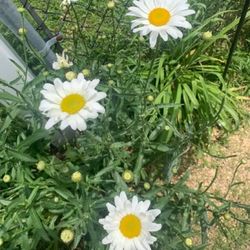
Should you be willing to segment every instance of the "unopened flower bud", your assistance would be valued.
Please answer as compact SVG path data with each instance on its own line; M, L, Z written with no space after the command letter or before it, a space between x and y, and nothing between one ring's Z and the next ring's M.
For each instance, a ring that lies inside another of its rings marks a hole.
M46 166L45 162L43 161L39 161L36 165L37 169L40 171L44 170Z
M191 238L186 238L185 240L185 244L189 247L191 247L193 244L193 242Z
M71 176L71 180L76 183L80 182L82 179L82 174L78 171L74 172Z
M26 34L27 32L28 31L24 28L19 28L18 33L20 34L18 35L22 35L21 36Z
M123 180L128 183L133 181L134 177L133 172L129 170L125 170L122 175Z
M4 175L2 179L4 183L9 183L11 179L11 176L7 174L5 175Z
M146 190L150 190L151 186L150 183L146 182L144 184L144 189Z
M65 78L69 81L71 81L77 77L75 76L77 76L75 72L71 71L70 71L65 74Z
M90 76L90 70L88 69L83 69L82 71L83 75L87 77Z
M208 41L206 40L210 40L212 37L213 36L211 31L206 31L208 32L204 32L202 35L202 39Z
M72 230L68 229L64 229L61 233L60 236L61 240L65 243L67 244L71 242L74 238L74 232Z
M109 2L108 0L107 6L109 9L113 9L115 6L115 2L111 0Z

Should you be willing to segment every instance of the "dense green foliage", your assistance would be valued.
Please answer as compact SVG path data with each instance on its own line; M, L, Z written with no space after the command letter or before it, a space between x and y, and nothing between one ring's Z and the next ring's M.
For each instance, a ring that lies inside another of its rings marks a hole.
M37 74L36 78L30 82L25 82L22 91L14 90L16 95L0 90L0 176L11 175L11 182L0 181L1 194L0 199L0 237L3 241L3 249L20 249L24 250L45 249L94 249L98 250L107 249L100 243L105 233L98 220L106 214L105 202L112 202L112 198L123 189L130 195L136 194L141 198L150 199L154 207L163 210L157 221L163 225L162 230L155 234L158 240L152 249L190 249L185 243L185 239L194 237L199 239L192 249L204 249L207 245L207 232L211 226L216 225L224 229L224 223L221 219L225 214L229 214L237 220L247 223L244 218L238 218L238 214L229 209L237 207L249 213L249 206L236 203L209 193L209 188L200 186L198 190L192 190L186 186L187 172L174 183L172 177L177 174L182 153L193 145L208 143L211 127L217 126L226 131L231 131L239 126L243 114L239 108L240 95L234 89L249 82L249 54L242 49L237 52L230 73L230 81L226 81L222 76L231 37L238 23L235 11L226 9L215 1L192 2L192 8L196 10L195 16L190 17L193 27L182 40L159 42L155 50L150 50L147 39L142 39L130 31L130 19L124 15L132 1L119 1L114 9L108 9L104 0L82 1L63 10L56 1L31 1L42 17L48 16L46 23L53 32L61 31L65 37L62 43L74 65L71 70L78 73L85 69L90 69L90 79L97 78L101 80L99 90L106 92L108 96L103 102L106 112L96 120L88 122L88 130L83 132L61 131L54 129L48 131L44 129L45 119L37 109L41 100L40 91L44 83L53 81L55 77L65 79L65 70L55 71L48 69L40 62L41 58L33 58L28 62ZM67 246L60 239L60 232L66 228L73 229L75 236L73 242ZM129 184L124 181L121 174L127 169L133 171L134 181ZM72 182L71 175L76 171L81 171L83 178L79 183ZM27 46L25 38L19 40L19 49L27 57ZM46 165L44 170L38 170L36 164L40 161L44 161ZM214 34L210 39L203 38L203 33L210 30ZM12 88L12 84L0 80L0 86ZM249 47L249 41L242 39L241 44L242 48ZM150 190L144 190L145 181L151 185Z

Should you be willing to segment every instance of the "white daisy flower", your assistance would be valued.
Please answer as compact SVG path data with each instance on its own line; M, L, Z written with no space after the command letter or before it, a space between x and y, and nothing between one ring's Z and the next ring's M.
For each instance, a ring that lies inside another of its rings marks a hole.
M78 130L82 131L86 130L86 120L91 119L96 119L99 113L104 113L105 111L104 107L97 102L106 97L106 93L96 91L95 88L99 83L99 79L95 79L91 81L86 80L81 72L77 78L69 82L67 81L63 82L58 78L55 79L53 84L46 83L43 87L43 89L41 92L45 99L41 101L39 109L41 111L49 118L45 126L46 129L49 129L57 123L61 121L60 128L62 130L69 126L74 130L78 129Z
M60 55L56 53L57 61L55 62L53 62L52 67L53 69L58 70L64 68L68 68L72 66L73 64L73 63L69 61L69 59L67 55L66 56L64 51L63 50L61 57Z
M191 24L186 20L186 16L196 13L194 10L189 9L189 5L186 0L134 0L133 2L134 6L129 7L129 12L127 15L136 17L136 19L132 21L132 25L131 29L135 32L140 32L140 35L143 36L150 34L150 47L153 48L155 47L157 40L159 34L165 42L169 39L169 35L175 39L182 38L183 34L178 28L182 28L191 29Z
M60 6L65 6L70 5L70 4L78 1L79 0L63 0Z
M148 210L150 205L150 201L148 200L139 202L137 197L135 195L132 199L132 201L128 200L125 192L121 192L120 195L114 198L115 206L109 203L106 204L109 214L104 218L99 220L99 222L107 232L108 234L102 241L103 244L110 244L110 250L149 250L151 249L150 245L154 243L157 239L149 233L151 232L155 232L161 229L161 224L154 223L155 218L162 212L158 209L154 209Z

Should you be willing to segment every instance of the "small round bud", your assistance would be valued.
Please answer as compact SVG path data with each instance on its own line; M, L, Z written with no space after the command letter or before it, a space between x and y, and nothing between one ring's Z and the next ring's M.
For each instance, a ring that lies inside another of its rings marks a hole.
M27 30L24 28L19 28L18 32L20 36L21 34L21 36L27 34Z
M213 35L211 31L206 31L208 32L204 32L202 35L202 39L206 41L211 39Z
M101 37L102 39L106 39L106 35L102 35Z
M139 39L140 42L144 42L145 40L143 36L140 36Z
M11 179L11 176L7 174L5 175L4 175L2 179L4 183L9 183Z
M45 162L43 161L39 161L36 165L37 169L40 171L44 170L46 166Z
M65 74L65 78L69 81L71 81L77 77L75 76L77 76L75 72L71 71L70 71Z
M21 13L25 12L25 8L21 7L17 8L17 10L20 14Z
M109 87L110 86L114 84L114 81L113 80L109 80L108 83Z
M193 242L191 238L186 238L185 240L185 244L189 247L191 247L193 244Z
M112 68L113 66L113 64L109 63L107 65L108 68Z
M107 6L109 9L113 9L115 6L115 2L111 0L109 2L108 0Z
M59 202L59 198L58 197L54 197L54 202L57 203Z
M49 74L49 72L47 71L45 71L41 74L45 77L47 77Z
M248 162L244 159L242 159L241 162L241 164L246 164Z
M71 242L73 240L74 236L74 232L72 230L68 229L64 229L61 233L60 236L61 240L65 243L67 244Z
M147 101L152 102L154 101L154 97L152 95L148 95L150 96L147 96Z
M90 76L90 70L88 69L83 69L82 71L83 75L87 77Z
M82 179L82 174L78 171L74 172L71 176L71 180L76 183L80 182Z
M4 242L2 238L0 238L0 246L2 246Z
M146 182L144 184L144 189L146 190L150 190L151 186L150 183Z
M119 74L122 74L124 72L121 70L117 70L118 75Z
M164 128L166 131L170 130L170 127L166 125Z
M175 174L177 174L178 170L176 167L173 167L172 169L172 173Z
M223 217L224 217L225 220L230 220L231 218L231 214L227 212L228 213L225 213Z
M129 170L125 170L122 175L123 180L128 183L132 182L134 178L133 172Z
M194 48L193 50L191 50L189 54L190 54L191 57L196 51Z

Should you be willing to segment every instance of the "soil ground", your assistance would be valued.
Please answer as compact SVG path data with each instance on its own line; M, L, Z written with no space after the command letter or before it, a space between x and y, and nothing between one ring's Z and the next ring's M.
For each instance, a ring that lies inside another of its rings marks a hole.
M189 167L190 171L190 177L188 183L189 187L198 188L199 183L203 182L203 187L205 187L210 183L214 176L217 168L218 168L218 174L216 179L209 191L223 196L228 192L227 198L231 200L238 201L245 204L250 204L250 122L248 121L238 130L225 139L218 139L219 135L219 131L215 130L213 134L213 142L209 148L207 153L202 152L198 152L195 160L191 167ZM207 249L216 250L229 250L233 249L250 250L250 235L249 228L245 234L242 229L234 220L227 222L233 236L232 238L228 239L216 228L213 228L210 232L210 245ZM228 190L229 186L233 183L237 185L232 185L229 193ZM237 172L236 170L237 166L239 166Z

